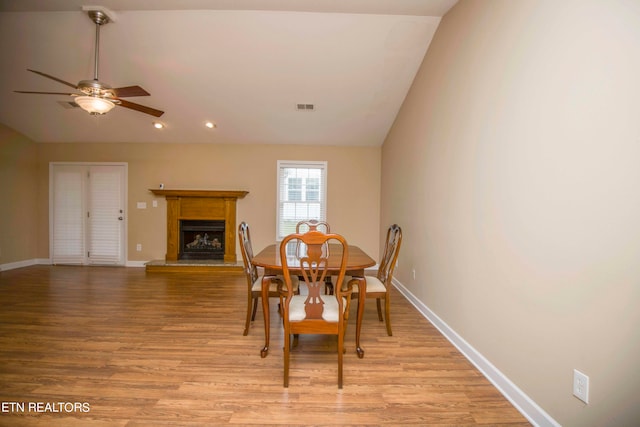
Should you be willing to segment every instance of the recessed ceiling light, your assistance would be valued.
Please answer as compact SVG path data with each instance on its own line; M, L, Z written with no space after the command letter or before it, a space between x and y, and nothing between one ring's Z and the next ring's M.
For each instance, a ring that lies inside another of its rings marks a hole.
M153 126L157 129L162 129L164 128L164 124L160 122L153 122Z
M213 129L217 127L218 126L214 123L210 121L206 121L208 122L205 122L205 126L210 129Z

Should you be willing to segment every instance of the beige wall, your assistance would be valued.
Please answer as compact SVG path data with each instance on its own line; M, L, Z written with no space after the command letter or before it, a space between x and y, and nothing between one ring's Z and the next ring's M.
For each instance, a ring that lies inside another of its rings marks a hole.
M152 201L157 198L148 190L164 182L165 188L214 189L247 190L250 194L237 202L237 222L244 220L250 223L255 250L275 242L277 160L328 160L328 219L334 231L342 234L351 242L358 245L377 259L379 242L380 147L369 148L355 147L326 147L274 145L164 144L87 144L59 143L55 144L37 144L38 158L38 185L42 189L38 203L48 210L48 178L50 162L127 162L128 169L128 261L142 261L164 259L166 246L166 201L159 196L157 209L152 207ZM48 238L38 239L38 258L48 258ZM38 218L38 228L43 236L48 236L48 216L42 213ZM136 209L137 202L147 202L147 209ZM136 252L136 243L142 244L143 251Z
M0 265L35 259L36 255L36 246L40 237L36 232L38 212L38 188L36 179L37 161L37 154L36 145L27 138L0 123L0 184L1 188L0 215Z
M409 94L383 148L381 225L397 222L403 226L405 239L396 276L402 284L563 426L632 426L640 420L640 303L640 3L636 1L462 0L444 17ZM590 376L590 402L587 406L572 396L572 374L575 367Z

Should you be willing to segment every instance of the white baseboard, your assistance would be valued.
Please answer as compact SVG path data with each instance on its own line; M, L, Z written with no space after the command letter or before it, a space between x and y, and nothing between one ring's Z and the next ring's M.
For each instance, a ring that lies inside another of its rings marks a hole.
M406 299L428 320L474 365L534 426L547 427L562 427L553 418L540 407L502 373L488 360L468 343L423 303L414 296L410 291L394 278L392 283Z
M128 260L125 264L126 267L145 268L146 264L150 261L132 261Z
M35 265L51 265L51 260L47 258L40 258L38 259L33 259L15 262L3 264L0 264L0 271L6 271L19 268L27 267ZM125 265L127 267L144 268L147 261L127 261Z
M0 264L0 271L6 271L18 268L26 267L34 265L51 265L51 260L47 258L41 259L34 259L21 261L12 263ZM145 268L148 261L135 261L127 260L124 267ZM374 274L377 270L378 266L376 263L376 266L366 269L367 274Z
M15 262L10 263L0 264L0 271L6 271L14 269L26 267L34 265L38 264L36 263L38 262L34 259L30 260L27 260Z

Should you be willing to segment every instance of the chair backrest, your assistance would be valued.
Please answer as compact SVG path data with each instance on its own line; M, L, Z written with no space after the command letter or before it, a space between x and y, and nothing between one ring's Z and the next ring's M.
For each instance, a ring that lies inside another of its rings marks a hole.
M330 227L328 223L324 221L320 221L313 219L308 220L304 220L300 221L296 224L296 234L302 234L311 231L318 231L322 232L326 234L330 233ZM299 252L301 249L300 240L297 240L296 245L296 252ZM325 242L324 248L329 248Z
M348 248L346 240L340 234L326 234L316 230L311 230L305 233L298 233L285 236L280 245L280 254L283 266L283 275L287 284L284 321L288 322L289 316L287 307L293 295L290 279L291 274L297 275L303 279L308 291L308 295L305 302L305 320L316 319L323 319L323 303L321 296L324 292L325 280L329 275L336 274L334 265L331 272L328 271L330 254L328 250L329 242L340 244L342 251L334 251L336 256L340 256L340 268L337 274L339 283L344 279L348 256ZM287 257L287 244L292 241L305 248L305 253ZM343 313L343 303L342 293L339 289L335 294L338 301L338 313ZM295 268L295 272L289 271Z
M244 266L245 273L249 282L250 287L257 279L258 275L257 268L252 264L253 254L249 226L244 220L239 226L238 231L238 235Z
M308 231L316 230L321 231L327 234L330 233L330 227L328 223L324 221L320 221L313 219L309 220L304 220L297 223L296 228L296 234L304 233Z
M377 275L378 279L388 287L390 286L394 270L402 241L402 230L397 224L393 224L388 228L386 239L385 246L382 258L379 264L379 267Z

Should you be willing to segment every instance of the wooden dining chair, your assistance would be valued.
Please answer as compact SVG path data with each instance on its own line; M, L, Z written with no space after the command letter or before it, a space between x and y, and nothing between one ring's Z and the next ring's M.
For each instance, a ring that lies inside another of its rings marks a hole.
M296 233L303 233L308 231L315 230L321 231L325 233L330 233L330 228L329 224L325 221L321 221L313 219L308 220L304 220L300 221L296 224Z
M382 305L382 300L384 300L384 319L386 326L388 336L392 336L392 332L390 316L390 292L392 285L393 272L396 264L402 240L402 230L396 223L388 227L384 250L376 276L365 276L366 284L366 298L375 298L377 307L379 321L383 322ZM350 284L351 277L346 276L342 283L343 288L350 287L352 297L357 297L359 292L357 280Z
M283 261L283 273L285 282L283 308L284 344L284 388L289 386L289 376L291 341L292 335L305 334L320 334L337 335L338 369L338 387L342 389L343 377L344 332L347 324L350 302L349 288L340 289L333 295L327 295L321 292L328 274L328 251L323 249L330 241L341 245L340 267L338 273L338 280L344 280L348 256L348 247L344 238L337 234L325 234L315 229L302 234L298 233L286 236L280 244L280 256ZM300 285L307 287L306 295L294 295L290 272L294 268L295 274L304 278ZM304 244L306 254L287 258L287 244L293 241Z
M239 226L238 231L239 241L244 265L244 269L247 280L248 292L247 309L245 325L243 335L247 336L250 324L255 318L258 302L262 295L262 284L263 276L259 274L256 266L252 264L253 254L249 225L243 221ZM278 276L271 280L269 291L269 298L281 298L281 293L279 289L284 286L290 286L294 293L298 293L298 285L299 281L297 277L292 278L289 284L285 285L282 276Z
M299 221L296 225L296 233L303 233L314 230L320 231L326 233L330 233L330 227L329 223L325 221L321 221L313 219ZM333 285L332 278L328 276L325 282L325 294L333 294Z

